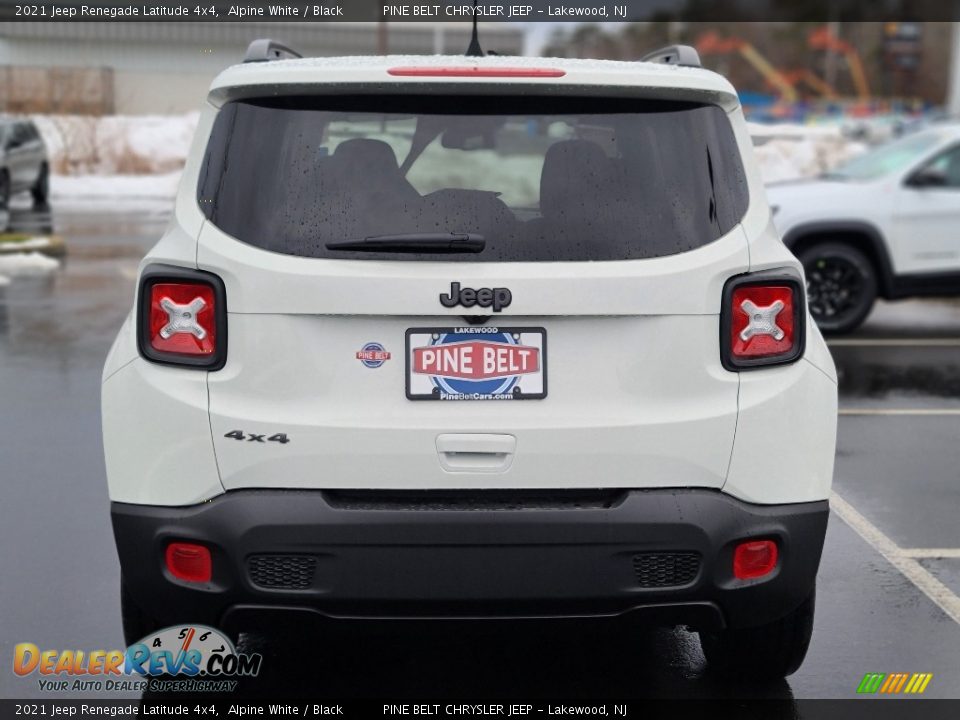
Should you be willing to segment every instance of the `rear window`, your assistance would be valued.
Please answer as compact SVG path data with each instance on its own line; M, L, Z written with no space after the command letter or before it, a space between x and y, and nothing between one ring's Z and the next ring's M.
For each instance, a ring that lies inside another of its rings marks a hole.
M210 222L241 241L269 251L312 258L475 261L601 261L658 257L689 251L718 239L737 224L747 208L748 190L732 129L724 112L716 106L628 99L474 96L324 96L235 102L225 105L216 118L200 178L197 200ZM470 241L438 253L435 244L451 234Z

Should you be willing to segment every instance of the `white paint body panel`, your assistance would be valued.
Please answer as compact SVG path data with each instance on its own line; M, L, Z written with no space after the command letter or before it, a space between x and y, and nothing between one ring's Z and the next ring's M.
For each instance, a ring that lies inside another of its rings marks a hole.
M184 175L171 228L142 264L163 262L217 273L226 285L229 343L226 367L216 372L163 367L139 358L131 321L121 332L104 369L103 420L111 498L117 501L175 506L192 504L238 488L379 488L384 489L662 487L710 487L759 504L810 501L828 498L832 469L836 403L835 375L827 348L813 325L808 331L806 358L788 367L733 373L722 368L719 353L719 317L723 284L729 277L756 269L800 266L776 236L737 97L727 81L707 71L642 64L537 59L537 66L564 67L567 77L550 81L555 85L715 102L727 110L743 157L751 200L742 222L723 238L689 253L646 260L582 263L432 263L307 259L271 253L240 243L205 221L195 198L199 164L218 104L238 88L289 83L323 92L326 85L379 83L380 91L422 90L430 81L386 76L388 66L418 64L475 64L472 58L347 59L265 63L228 69L215 82ZM547 329L548 396L542 400L487 402L409 401L404 394L404 333L410 327L460 326L467 309L444 309L437 300L454 279L469 287L509 286L514 302L491 322L504 326ZM379 368L366 368L354 355L369 341L383 344L392 357ZM240 441L225 435L236 430L255 435L287 434L289 443ZM532 60L485 57L484 65L517 65ZM447 85L483 87L476 79L444 79ZM541 83L548 81L498 80L500 84Z
M804 358L791 365L741 374L737 434L724 491L746 501L761 504L799 502L828 497L832 480L837 418L837 382Z
M501 488L658 487L677 483L719 488L724 482L736 421L737 375L723 371L714 345L718 332L718 316L604 318L600 317L509 317L510 326L547 325L549 394L545 400L498 402L410 402L404 395L403 336L408 327L444 324L439 316L403 318L252 315L230 315L231 358L224 370L210 375L211 423L224 487L418 488ZM517 439L512 464L502 474L445 471L436 443L442 434L509 434ZM370 369L354 358L354 353L370 340L380 341L393 356L381 368ZM289 444L242 442L223 436L236 429L251 433L288 432Z
M188 505L204 501L223 492L211 441L205 372L159 366L138 358L119 369L104 382L102 390L103 434L110 497L112 501L157 505Z

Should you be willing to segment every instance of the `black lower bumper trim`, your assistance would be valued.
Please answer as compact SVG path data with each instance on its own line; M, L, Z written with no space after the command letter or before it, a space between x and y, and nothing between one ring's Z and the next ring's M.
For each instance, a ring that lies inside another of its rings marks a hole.
M171 508L113 503L112 516L120 561L127 589L144 610L163 624L186 622L216 624L261 613L298 612L328 619L472 618L531 618L641 616L659 624L684 624L696 627L751 626L773 621L797 607L813 589L827 523L828 502L767 506L747 504L715 490L622 490L613 502L487 502L481 493L443 494L442 502L412 492L408 502L398 502L394 491L389 502L344 503L336 494L323 491L267 490L232 491L197 506ZM213 560L213 580L200 586L181 582L166 572L162 554L170 541L195 541L209 546ZM780 561L773 572L761 580L743 581L732 577L733 548L740 540L765 537L777 541Z

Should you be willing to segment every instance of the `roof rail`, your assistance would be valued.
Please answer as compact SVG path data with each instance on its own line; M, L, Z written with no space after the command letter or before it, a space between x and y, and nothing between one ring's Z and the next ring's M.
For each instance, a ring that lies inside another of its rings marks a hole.
M697 51L694 47L686 45L673 45L658 49L642 57L640 61L647 62L654 62L672 65L691 67L702 67L699 55Z
M261 62L284 59L298 58L302 58L301 54L282 44L267 38L253 40L248 47L243 61L244 63Z

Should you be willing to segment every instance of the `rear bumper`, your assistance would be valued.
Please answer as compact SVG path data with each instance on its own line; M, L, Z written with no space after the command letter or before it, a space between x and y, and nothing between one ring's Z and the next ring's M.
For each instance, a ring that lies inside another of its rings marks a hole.
M684 624L707 629L756 625L778 619L799 605L813 589L827 524L828 502L770 506L751 505L713 490L647 490L542 494L436 493L352 494L330 491L250 490L229 492L201 505L174 508L113 503L111 513L124 580L135 600L161 623L194 622L224 627L269 611L304 612L327 618L492 618L636 616L661 624ZM202 542L212 548L213 580L200 586L181 582L166 572L163 557L166 544L174 540ZM758 537L774 539L779 547L778 567L763 580L741 581L732 576L732 549L739 540Z

